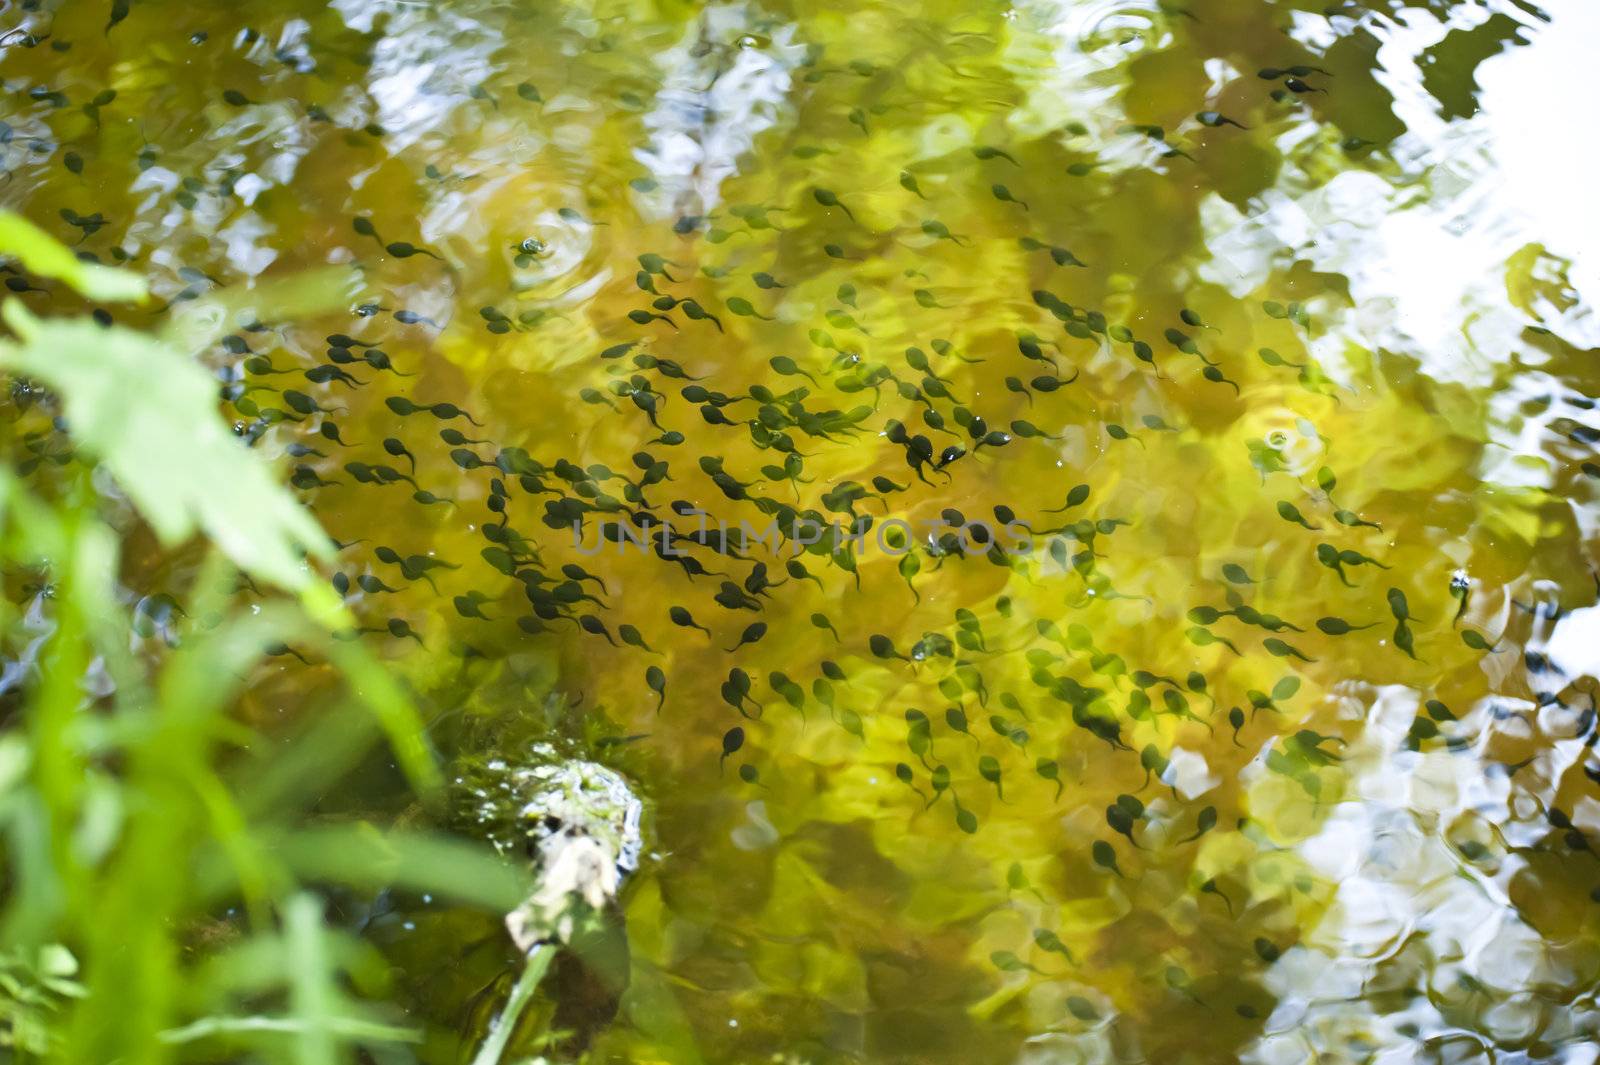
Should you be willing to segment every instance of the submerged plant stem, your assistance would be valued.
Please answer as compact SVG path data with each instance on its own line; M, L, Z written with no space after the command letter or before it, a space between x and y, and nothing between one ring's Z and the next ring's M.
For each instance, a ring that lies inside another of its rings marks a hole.
M470 1065L498 1065L520 1017L549 967L555 953L555 945L542 942L529 951L524 968L508 997L504 1007L492 1023L487 1037Z

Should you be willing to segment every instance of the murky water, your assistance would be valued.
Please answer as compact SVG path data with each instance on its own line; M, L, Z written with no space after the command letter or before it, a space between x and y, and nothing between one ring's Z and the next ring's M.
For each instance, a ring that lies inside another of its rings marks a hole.
M20 4L6 11L3 199L86 251L147 273L165 302L327 263L358 263L365 281L347 316L241 332L210 355L241 433L283 461L343 550L339 580L370 633L438 717L441 746L504 753L556 733L636 776L650 800L653 849L628 892L624 935L556 983L591 1061L688 1062L1594 1061L1597 1022L1596 577L1596 213L1580 184L1586 10L1524 3L1094 2L629 5L358 0L184 5L147 0L108 27L105 6ZM472 1044L510 955L494 921L409 903L367 919L430 1034L423 1060L452 1063ZM325 672L280 655L246 708L261 722L291 717ZM159 593L185 566L154 560L134 594Z

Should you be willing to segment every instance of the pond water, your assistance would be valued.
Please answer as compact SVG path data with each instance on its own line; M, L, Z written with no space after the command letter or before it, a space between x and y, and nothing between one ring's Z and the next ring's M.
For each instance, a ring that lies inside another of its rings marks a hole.
M360 268L347 314L241 330L207 355L239 433L282 463L341 549L336 581L368 632L435 717L439 746L470 761L556 738L630 774L648 800L648 851L627 890L618 933L556 974L543 1017L573 1032L555 1051L597 1062L1594 1062L1600 1013L1600 763L1596 715L1600 218L1588 189L1593 98L1583 74L1600 22L1581 2L1016 0L1012 3L562 3L255 0L224 5L135 3L8 5L1 198L82 250L150 276L161 305L125 319L158 325L171 302L337 263ZM513 952L493 917L392 899L358 919L394 962L429 1063L465 1060L507 979ZM285 721L332 682L316 658L283 653L251 689L246 716ZM179 584L193 560L152 555L129 583L142 596ZM405 817L387 784L355 782L344 808Z

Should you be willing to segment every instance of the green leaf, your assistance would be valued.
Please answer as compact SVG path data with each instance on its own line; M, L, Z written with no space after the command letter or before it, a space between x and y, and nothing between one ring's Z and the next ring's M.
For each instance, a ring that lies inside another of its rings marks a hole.
M23 343L0 342L0 366L39 380L61 395L70 432L79 445L108 469L164 544L176 544L203 530L240 569L282 588L331 599L332 594L301 561L304 553L331 558L334 546L312 516L277 482L270 467L234 436L216 409L216 383L194 362L166 345L134 331L81 320L41 320L10 299L0 314ZM332 607L325 602L307 604L326 621Z
M84 262L48 233L12 212L0 210L0 254L15 256L29 271L40 276L63 281L86 298L99 301L137 301L146 298L147 288L144 280L131 272Z
M301 1019L257 1015L241 1017L218 1016L205 1018L180 1028L160 1032L161 1043L179 1045L219 1036L251 1036L263 1034L288 1034L302 1036L311 1031L311 1026ZM353 1017L335 1016L326 1020L320 1029L344 1040L366 1044L399 1042L420 1043L423 1038L421 1031Z
M293 1034L293 1058L297 1065L336 1065L338 1058L337 1043L329 1024L339 1016L337 988L334 983L333 963L322 927L323 902L309 894L300 894L290 899L284 909L284 939L288 954L289 1004L294 1016L303 1026Z
M231 287L211 292L200 298L175 306L169 315L167 324L159 331L159 339L185 352L199 351L215 343L239 323L263 320L289 320L317 315L348 304L360 292L361 280L359 273L350 267L338 266L311 270L245 287Z
M501 858L490 846L447 836L408 831L381 832L369 824L354 823L300 830L283 837L273 850L298 876L379 890L395 886L418 893L428 892L501 913L513 911L527 896L531 887L528 872Z

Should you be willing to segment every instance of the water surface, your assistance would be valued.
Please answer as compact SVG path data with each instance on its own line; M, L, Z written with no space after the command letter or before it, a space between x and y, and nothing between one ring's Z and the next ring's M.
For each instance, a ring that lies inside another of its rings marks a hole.
M1314 2L712 3L291 2L185 5L148 0L111 24L97 5L12 5L3 59L5 200L88 253L147 273L164 304L329 263L357 264L364 280L346 315L241 331L207 356L240 434L277 457L343 549L338 578L368 632L436 716L441 747L506 755L556 733L636 776L652 804L652 852L626 895L627 985L618 1002L577 974L555 981L596 1062L1592 1062L1596 1011L1596 635L1596 213L1580 180L1589 14L1577 4ZM406 901L358 917L394 961L431 1063L463 1060L511 960L495 921ZM700 528L729 527L872 522L813 545L603 544L604 521ZM330 681L320 664L280 655L244 708L259 723L289 719ZM130 599L181 586L193 560L153 556L129 580Z

